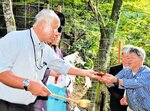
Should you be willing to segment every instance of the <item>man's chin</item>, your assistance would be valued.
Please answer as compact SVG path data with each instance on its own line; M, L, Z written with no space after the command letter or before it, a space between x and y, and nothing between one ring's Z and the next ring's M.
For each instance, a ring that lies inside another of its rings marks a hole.
M132 70L133 66L131 65L127 66L130 67Z
M52 43L52 40L50 38L48 38L44 40L46 41L44 42Z

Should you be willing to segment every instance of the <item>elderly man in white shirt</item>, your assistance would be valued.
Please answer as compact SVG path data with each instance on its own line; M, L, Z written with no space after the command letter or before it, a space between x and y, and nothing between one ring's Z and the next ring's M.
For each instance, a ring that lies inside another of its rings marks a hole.
M43 43L52 38L55 33L58 33L57 28L59 27L60 23L58 16L54 13L54 11L46 9L41 10L36 16L36 22L34 23L32 28L27 30L10 32L1 39L0 40L0 96L0 109L3 109L3 111L33 111L33 103L35 100L37 96L47 96L51 94L51 92L45 87L41 81L44 75L44 73L47 67L54 70L58 73L64 74L68 73L69 74L83 76L87 76L91 78L98 79L100 78L94 74L97 73L92 70L85 70L77 68L74 68L66 64L62 59L58 58L54 51L47 45Z

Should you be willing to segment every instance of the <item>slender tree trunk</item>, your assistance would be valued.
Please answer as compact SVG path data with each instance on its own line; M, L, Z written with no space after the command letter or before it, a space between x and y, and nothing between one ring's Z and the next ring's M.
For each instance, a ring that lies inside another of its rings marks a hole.
M110 50L111 47L114 39L115 33L116 32L119 21L120 10L122 5L122 0L114 0L113 8L112 9L112 13L109 21L110 21L106 26L103 20L103 18L100 12L100 11L96 10L99 8L95 6L94 6L91 0L88 1L89 6L95 15L98 22L98 23L100 30L101 36L100 34L99 49L96 61L95 62L95 69L96 71L100 71L107 72L107 66L109 58ZM95 100L95 104L94 111L109 111L109 108L107 104L106 103L108 99L108 94L107 87L103 84L99 82L97 84Z
M7 32L10 32L16 30L16 26L13 12L12 8L12 4L11 0L4 0L3 5L3 11L6 24L7 30Z

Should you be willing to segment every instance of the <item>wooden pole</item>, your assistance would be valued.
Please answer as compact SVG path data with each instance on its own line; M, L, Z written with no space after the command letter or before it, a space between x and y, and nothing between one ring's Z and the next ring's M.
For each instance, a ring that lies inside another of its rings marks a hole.
M120 64L121 56L121 41L119 39L118 50L118 64Z

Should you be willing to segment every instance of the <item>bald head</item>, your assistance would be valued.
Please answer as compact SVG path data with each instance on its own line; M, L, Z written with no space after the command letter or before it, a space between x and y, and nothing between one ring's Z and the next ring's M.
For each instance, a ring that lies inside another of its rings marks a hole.
M59 17L57 15L53 10L48 9L44 9L40 11L35 17L35 24L39 22L40 20L44 20L47 21L51 19L55 19L59 21L60 21ZM60 25L60 24L59 23L59 25Z
M46 42L54 35L60 25L60 20L56 13L52 10L46 9L44 9L40 11L35 17L35 22L33 26L33 28L38 37L39 37L40 41L44 42L42 41Z

